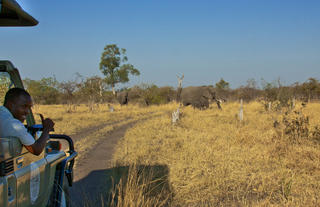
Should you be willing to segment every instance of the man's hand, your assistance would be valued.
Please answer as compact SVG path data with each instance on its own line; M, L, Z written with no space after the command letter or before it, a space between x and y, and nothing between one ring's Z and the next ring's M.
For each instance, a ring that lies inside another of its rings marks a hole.
M44 119L43 115L41 114L38 115L40 116L42 123L43 127L43 131L50 132L48 131L53 131L54 127L53 129L54 125L54 122L49 118Z
M37 141L33 144L29 146L25 146L29 152L30 152L35 155L39 155L41 154L43 150L46 145L46 143L49 138L49 131L53 131L54 123L50 118L46 118L45 120L42 114L39 114L42 122L43 128L42 134L41 135Z

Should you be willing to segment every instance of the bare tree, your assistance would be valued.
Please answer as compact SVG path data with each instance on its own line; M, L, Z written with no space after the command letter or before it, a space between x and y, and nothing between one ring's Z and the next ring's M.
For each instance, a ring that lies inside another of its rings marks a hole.
M184 78L184 74L183 73L181 77L180 78L177 74L178 82L178 88L182 88L182 82Z
M180 98L182 90L182 82L184 78L184 74L183 73L181 77L180 78L177 74L178 82L177 94L176 101L179 102L180 102Z

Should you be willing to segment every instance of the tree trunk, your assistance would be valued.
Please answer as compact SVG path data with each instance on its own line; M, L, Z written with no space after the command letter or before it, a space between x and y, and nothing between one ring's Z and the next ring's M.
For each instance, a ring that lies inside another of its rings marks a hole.
M103 91L102 86L102 82L100 79L99 84L99 91L100 99L100 103L102 103L103 99Z
M178 87L177 92L176 98L176 102L180 102L181 100L181 96L182 88L180 87Z
M114 96L115 98L116 96L116 94L115 87L116 86L112 85L112 92Z

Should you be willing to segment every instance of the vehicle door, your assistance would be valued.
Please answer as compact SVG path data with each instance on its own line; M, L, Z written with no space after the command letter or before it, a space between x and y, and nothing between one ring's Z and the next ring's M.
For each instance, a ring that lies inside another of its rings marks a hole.
M10 147L10 139L8 138L0 138L0 198L1 196L0 202L0 206L3 207L15 207L17 202L16 195L16 179L14 173L14 162L12 157L9 152Z
M6 194L8 197L8 204L11 203L17 202L17 205L12 204L12 206L21 206L25 207L30 206L45 206L49 196L47 195L50 193L48 187L48 180L45 175L48 170L46 167L47 162L45 158L45 154L44 152L38 156L36 156L27 151L24 147L22 147L20 142L14 142L14 147L18 147L15 145L20 145L21 150L19 154L12 158L11 162L14 172L3 179L3 183L2 185L7 187L2 194ZM2 104L4 97L8 89L14 87L19 87L16 82L13 84L12 78L6 71L6 65L0 65L0 100ZM21 88L22 83L17 81ZM29 120L28 125L32 124ZM1 194L1 188L0 191Z
M17 195L18 207L35 206L45 206L47 203L49 196L48 197L49 192L48 185L49 179L47 179L46 174L48 174L46 166L47 162L44 157L44 153L38 156L33 155L24 148L23 147L21 155L16 158L15 163L16 165L15 176L17 184Z

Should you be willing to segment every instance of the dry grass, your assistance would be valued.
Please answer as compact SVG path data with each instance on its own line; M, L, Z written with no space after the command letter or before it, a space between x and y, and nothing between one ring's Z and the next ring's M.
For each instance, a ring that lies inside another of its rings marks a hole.
M290 137L283 135L279 136L273 126L274 121L283 117L283 113L266 113L260 104L254 103L244 106L244 123L239 123L237 116L240 104L230 103L224 106L224 110L220 111L215 108L204 111L194 110L190 108L183 109L183 116L181 121L177 126L173 126L166 115L139 124L127 132L125 138L119 144L114 158L116 162L125 165L132 163L151 165L161 164L169 167L169 181L174 196L170 206L315 206L320 205L320 145L311 138L302 138L298 143L290 141ZM310 118L310 130L320 123L320 104L309 104L302 112Z
M167 176L163 175L163 173L168 173L160 166L155 167L145 166L139 166L133 165L128 168L128 172L124 175L116 185L114 185L114 189L112 190L110 206L115 207L124 207L147 206L159 206L157 207L167 206L172 196L169 190L169 186L167 180Z
M90 150L93 147L98 143L100 139L104 137L113 130L131 122L158 115L166 112L167 108L160 107L141 107L134 105L126 106L114 105L114 112L110 112L108 106L100 104L101 105L96 106L94 111L91 111L89 107L85 105L75 106L73 112L69 113L69 106L65 105L36 105L32 108L35 115L36 122L41 124L40 117L36 115L40 113L46 117L50 117L55 123L55 129L54 133L61 134L66 134L72 136L76 134L87 133L87 129L97 126L100 126L98 130L94 131L83 138L74 142L75 149L78 153L77 159L80 159L85 156ZM77 167L77 161L74 166Z
M182 118L178 124L172 126L170 113L176 108L176 104L143 108L132 106L120 109L116 107L116 112L111 113L100 107L99 112L91 113L83 106L78 108L75 113L61 113L64 109L60 106L41 106L36 110L56 119L56 131L70 134L75 133L85 127L96 125L107 122L125 123L128 118L138 120L142 117L150 117L150 113L155 113L159 116L140 122L128 131L125 136L118 144L113 162L115 166L151 166L165 166L169 170L162 180L170 187L156 189L156 193L150 193L150 183L154 183L154 177L137 173L136 167L131 167L128 176L123 177L113 190L113 197L117 202L112 206L320 206L320 143L315 132L316 126L320 126L320 103L310 103L301 111L303 115L309 117L308 126L310 137L297 137L293 140L290 133L285 133L283 119L295 120L295 116L292 112L285 116L283 112L265 112L263 106L258 103L244 104L244 121L240 123L238 119L239 103L229 103L224 105L222 112L215 107L203 111L195 110L188 107L182 109ZM100 135L112 129L106 127L92 135L96 143ZM275 120L280 123L281 128L274 128Z
M55 133L74 134L78 133L85 128L89 128L95 126L106 123L106 124L111 123L119 122L130 119L138 119L145 115L149 113L158 113L162 110L154 107L144 108L134 105L126 106L114 105L115 110L114 112L110 112L106 104L103 105L101 104L95 107L97 108L93 112L85 105L81 105L77 106L73 112L67 112L69 107L66 105L35 105L33 108L34 113L36 116L36 121L40 123L40 117L35 114L42 113L46 117L52 118L55 123Z

